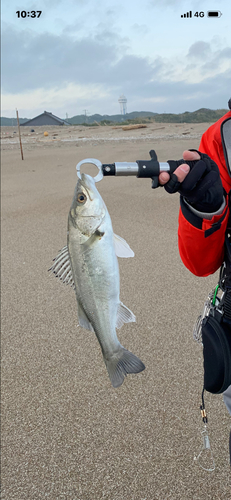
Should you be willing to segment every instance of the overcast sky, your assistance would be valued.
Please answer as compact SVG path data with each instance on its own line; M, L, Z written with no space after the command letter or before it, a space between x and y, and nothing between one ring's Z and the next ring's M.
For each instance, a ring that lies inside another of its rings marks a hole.
M120 112L118 98L123 93L127 99L127 111L174 112L193 111L202 107L214 109L227 108L227 102L231 95L231 3L226 0L193 0L189 2L182 0L64 0L22 0L2 0L2 105L1 116L14 117L16 106L20 116L30 118L39 114L45 110L63 118L85 113L116 114ZM42 10L39 18L17 18L17 10L28 12ZM218 18L208 18L207 10L218 10L223 14ZM188 10L192 10L192 18L180 18ZM204 17L193 16L197 12L204 12Z

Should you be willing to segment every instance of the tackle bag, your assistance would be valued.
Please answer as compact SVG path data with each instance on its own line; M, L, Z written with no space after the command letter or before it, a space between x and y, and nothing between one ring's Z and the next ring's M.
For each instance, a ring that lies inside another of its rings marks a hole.
M210 314L203 319L201 332L202 334L203 352L204 360L204 389L209 392L216 394L224 392L231 383L231 325L218 320L212 315Z

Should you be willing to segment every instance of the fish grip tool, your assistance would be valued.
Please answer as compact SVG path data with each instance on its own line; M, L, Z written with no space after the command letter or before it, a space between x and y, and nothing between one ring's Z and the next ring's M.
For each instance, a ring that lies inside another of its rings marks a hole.
M134 162L116 162L111 164L107 163L103 164L98 160L93 158L88 158L81 161L76 165L77 175L81 179L80 167L84 164L90 163L96 165L100 172L94 178L95 182L102 180L104 176L135 176L138 178L152 178L152 188L154 189L160 186L158 177L161 172L167 172L171 175L180 164L187 163L192 168L197 161L186 161L182 159L177 161L173 160L169 160L166 162L158 162L156 151L152 150L149 153L151 160L138 160Z

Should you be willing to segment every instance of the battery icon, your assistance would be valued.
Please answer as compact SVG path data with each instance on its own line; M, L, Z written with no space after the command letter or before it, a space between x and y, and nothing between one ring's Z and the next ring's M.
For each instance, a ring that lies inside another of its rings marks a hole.
M207 11L207 16L210 17L221 17L222 13L221 12L217 10L218 11L212 10L211 11Z

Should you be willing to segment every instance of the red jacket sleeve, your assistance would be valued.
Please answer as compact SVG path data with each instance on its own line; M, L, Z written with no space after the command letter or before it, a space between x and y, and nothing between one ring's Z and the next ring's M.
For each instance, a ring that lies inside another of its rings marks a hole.
M227 195L226 204L222 214L214 216L211 220L203 219L193 213L181 196L181 204L179 218L178 240L180 256L184 264L194 275L201 276L207 276L215 272L222 264L224 257L224 252L225 234L229 218L229 202ZM212 158L218 166L223 186L226 192L229 193L231 189L231 176L229 175L225 160L221 135L221 127L224 121L231 118L231 110L209 127L202 137L199 150Z
M194 275L201 276L207 276L214 273L222 264L224 257L224 252L225 234L229 218L229 204L227 195L226 204L222 214L214 216L211 220L203 219L193 213L181 196L181 204L179 218L178 241L180 255L184 264ZM209 156L217 163L220 173L223 186L226 192L229 193L231 188L231 178L228 172L225 160L221 135L221 128L223 121L231 118L231 110L210 127L209 127L202 137L199 150Z
M183 199L181 199L181 206L179 216L178 243L181 258L184 264L194 275L201 276L207 276L215 272L222 264L224 257L224 251L225 233L227 226L229 216L228 201L222 214L214 216L211 220L203 219L198 217L192 213L185 203Z

